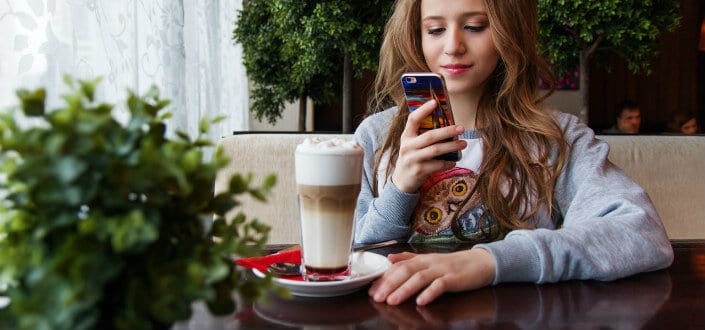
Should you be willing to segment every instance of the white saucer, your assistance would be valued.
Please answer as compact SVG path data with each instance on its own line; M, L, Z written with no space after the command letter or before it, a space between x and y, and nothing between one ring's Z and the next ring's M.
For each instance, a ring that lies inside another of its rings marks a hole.
M392 265L385 256L370 252L355 252L352 257L351 276L348 280L329 282L311 282L283 279L274 277L273 281L288 288L293 295L308 297L329 297L343 295L351 293L369 283L378 277ZM261 278L266 275L255 268L252 273Z

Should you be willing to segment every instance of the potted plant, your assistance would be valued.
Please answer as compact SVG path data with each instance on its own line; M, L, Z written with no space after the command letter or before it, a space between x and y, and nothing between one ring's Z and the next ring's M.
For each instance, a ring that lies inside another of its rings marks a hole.
M204 162L204 149L213 145L200 137L213 121L201 121L199 137L192 139L182 132L172 139L167 137L165 120L170 114L160 112L169 102L160 98L156 87L140 97L130 92L127 101L129 117L123 125L112 116L113 105L95 101L94 92L99 80L83 81L65 77L72 91L63 97L66 107L50 111L44 109L45 90L18 90L22 112L33 125L21 125L16 113L0 113L0 280L11 303L0 311L0 328L55 329L160 329L189 318L193 301L204 301L214 314L225 314L234 311L233 293L237 292L249 299L257 299L271 285L271 280L253 278L232 263L232 255L250 256L259 254L268 237L269 227L240 213L232 219L226 219L224 214L237 204L236 195L249 194L262 201L275 182L274 176L267 177L259 187L251 187L251 175L234 175L228 192L213 195L215 173L229 162L217 149L211 162ZM212 223L206 218L216 215Z
M238 13L233 36L236 43L242 46L244 61L248 77L253 85L251 110L261 122L265 117L271 125L281 118L286 102L299 101L298 131L305 131L307 98L317 104L332 105L339 103L342 111L342 131L350 134L353 130L353 78L360 78L368 71L377 69L379 46L386 21L394 1L386 0L346 1L243 1L243 7Z
M664 33L674 31L681 23L678 0L631 1L597 0L538 0L539 23L542 45L556 71L563 74L573 70L577 67L581 102L580 116L584 122L588 123L589 107L589 69L592 63L608 66L604 59L611 54L617 55L625 60L630 71L650 73L651 60L657 54L658 38Z

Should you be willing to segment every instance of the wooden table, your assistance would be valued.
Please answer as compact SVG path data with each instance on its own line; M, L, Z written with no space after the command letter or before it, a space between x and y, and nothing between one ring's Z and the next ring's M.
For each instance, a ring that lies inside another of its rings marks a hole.
M460 293L446 294L427 306L418 308L411 299L398 307L374 302L366 294L366 287L350 295L328 298L295 298L287 300L272 296L269 300L252 303L240 301L238 312L221 318L210 316L203 305L196 305L194 315L189 321L177 324L173 329L238 329L305 328L384 329L415 328L434 329L514 328L647 329L705 329L705 240L672 241L675 257L673 265L665 270L637 275L612 282L576 281L539 285L527 283L506 284ZM422 253L436 250L405 244L398 244L393 246L370 251L384 255L409 250Z

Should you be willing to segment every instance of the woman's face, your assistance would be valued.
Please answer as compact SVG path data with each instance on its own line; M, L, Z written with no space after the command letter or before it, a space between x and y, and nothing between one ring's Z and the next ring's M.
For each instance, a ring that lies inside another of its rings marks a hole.
M482 0L447 0L443 1L421 0L421 40L424 57L431 71L439 73L444 76L447 83L448 92L452 94L469 92L478 93L498 64L499 56L495 49L489 25L489 21Z
M686 134L693 134L697 133L698 129L697 121L696 118L692 118L681 126L681 133Z

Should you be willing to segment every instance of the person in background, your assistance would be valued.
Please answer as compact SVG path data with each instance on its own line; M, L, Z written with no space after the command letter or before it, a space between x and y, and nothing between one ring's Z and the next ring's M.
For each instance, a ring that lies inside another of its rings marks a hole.
M699 133L699 127L696 115L691 112L677 112L673 117L671 122L669 124L669 130L671 133L690 134L694 134Z
M660 218L644 189L608 160L609 146L574 115L547 109L538 88L539 76L552 74L537 46L538 28L537 0L512 1L500 0L397 0L385 31L369 114L353 134L365 151L362 187L355 212L355 242L365 244L394 239L421 244L432 244L452 250L456 243L470 244L473 248L447 253L416 254L409 252L388 255L392 265L367 291L374 301L397 305L412 297L419 306L428 304L445 292L470 290L506 282L546 283L579 279L610 280L670 266L674 253ZM420 71L440 73L444 77L456 125L419 133L420 124L437 106L433 99L410 113L402 88L401 74ZM462 150L462 158L457 162L434 159L441 154Z
M639 105L633 101L628 100L619 104L618 109L618 116L616 119L616 124L608 129L604 131L604 133L621 134L639 134L641 123L641 113Z

